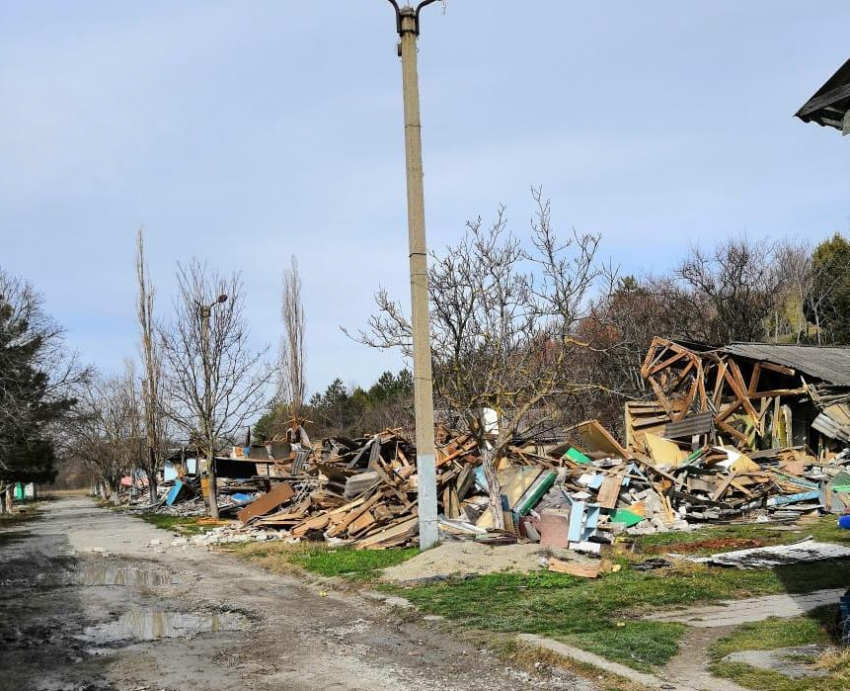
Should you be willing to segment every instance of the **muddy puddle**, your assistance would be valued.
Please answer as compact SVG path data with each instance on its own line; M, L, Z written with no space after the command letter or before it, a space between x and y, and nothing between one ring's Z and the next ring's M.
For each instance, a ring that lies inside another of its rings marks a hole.
M116 586L149 587L173 584L177 582L169 572L154 569L105 563L95 563L81 566L74 570L72 576L72 581L76 584L84 586Z
M114 621L86 628L80 638L91 643L102 645L113 643L137 641L151 641L173 638L186 638L204 634L247 629L249 622L244 616L234 613L203 614L162 611L134 610Z

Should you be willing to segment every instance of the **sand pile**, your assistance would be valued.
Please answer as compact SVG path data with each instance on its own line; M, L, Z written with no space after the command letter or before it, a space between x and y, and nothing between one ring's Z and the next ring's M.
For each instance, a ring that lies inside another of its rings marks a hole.
M490 546L472 542L453 542L446 543L422 553L399 565L387 569L382 573L385 580L399 583L436 580L459 576L480 575L501 572L527 573L544 568L549 551L536 543Z

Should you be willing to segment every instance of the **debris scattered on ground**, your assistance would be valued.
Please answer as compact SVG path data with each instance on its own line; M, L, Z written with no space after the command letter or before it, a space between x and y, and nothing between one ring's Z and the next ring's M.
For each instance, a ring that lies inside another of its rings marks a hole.
M547 567L588 577L605 571L606 554L618 536L691 529L709 523L758 522L782 525L803 517L850 511L850 349L734 344L721 348L655 338L641 370L654 399L629 402L625 408L625 439L623 444L595 419L564 429L558 444L518 439L494 460L506 528L497 532L484 469L482 443L467 432L437 426L437 486L442 541L462 541L484 547L526 542L556 552L566 550L596 558L591 568L552 560ZM239 524L192 539L202 545L272 539L324 540L365 550L411 545L418 535L416 450L409 434L396 428L357 438L334 437L312 445L299 425L285 442L235 449L229 458L216 458L221 513L239 518ZM163 487L164 499L156 509L174 515L199 515L204 509L199 478L181 472ZM812 552L804 549L771 551L755 541L741 544L750 559L794 560ZM711 549L712 545L696 543L694 549Z
M690 561L721 566L730 566L744 569L765 568L771 568L789 564L839 559L850 557L850 547L829 543L817 542L810 538L788 545L780 545L728 552L713 555L706 557L689 557Z

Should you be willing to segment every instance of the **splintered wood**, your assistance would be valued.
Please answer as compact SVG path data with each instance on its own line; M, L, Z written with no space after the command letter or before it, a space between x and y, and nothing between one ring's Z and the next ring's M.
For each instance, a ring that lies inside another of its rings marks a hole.
M416 470L410 459L415 459L415 447L400 431L388 429L378 434L355 440L339 437L324 441L320 459L314 465L326 481L298 504L285 505L275 512L267 511L247 516L246 524L289 529L292 537L307 538L320 536L353 542L358 549L381 549L409 544L418 534L417 493ZM448 518L470 520L463 500L470 490L473 478L471 471L480 460L477 454L477 443L468 435L460 435L446 440L438 449L437 463L441 510Z

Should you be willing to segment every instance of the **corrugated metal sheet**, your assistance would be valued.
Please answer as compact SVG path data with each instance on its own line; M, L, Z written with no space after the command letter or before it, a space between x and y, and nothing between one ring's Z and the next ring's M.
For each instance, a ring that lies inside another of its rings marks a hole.
M846 427L842 426L830 417L821 412L812 423L812 428L833 439L846 442L850 442L850 430Z
M664 430L664 437L673 439L682 438L689 438L695 435L710 433L714 428L714 415L710 412L690 416L679 422L667 424Z
M757 361L768 362L793 369L805 375L838 386L850 386L850 347L832 347L741 343L734 343L720 349L720 352Z

